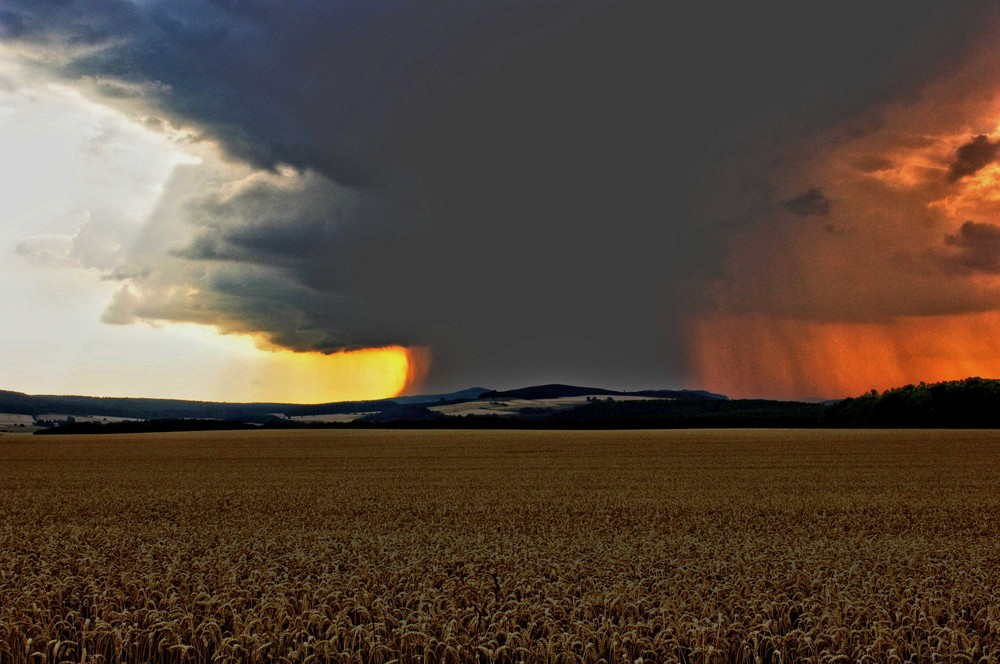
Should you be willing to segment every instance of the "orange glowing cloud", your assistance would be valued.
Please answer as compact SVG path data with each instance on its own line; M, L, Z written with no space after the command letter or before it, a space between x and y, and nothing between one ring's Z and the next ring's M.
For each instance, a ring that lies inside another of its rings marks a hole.
M430 363L430 353L421 347L392 346L326 354L318 352L296 352L270 344L260 335L222 334L213 326L190 324L167 323L154 326L101 326L92 338L82 340L82 350L59 375L59 393L115 397L128 396L234 402L317 403L388 398L420 389L422 378ZM47 393L46 373L39 371L34 383L21 380L15 387L26 392Z
M689 325L691 367L696 380L706 388L737 395L794 398L843 396L912 382L956 379L972 375L1000 376L1000 170L1000 72L994 63L998 54L990 54L924 90L918 101L904 100L881 109L872 131L849 133L837 128L803 142L775 176L775 200L734 235L725 276L710 286L706 305Z
M704 384L735 397L800 398L840 398L911 383L952 380L973 376L1000 376L1000 311L942 316L902 318L886 323L830 323L775 318L759 314L727 317L721 316L699 320L693 332L693 361Z
M212 392L225 396L225 400L247 402L317 403L388 398L417 387L430 359L423 349L412 349L398 346L366 349L328 354L316 352L295 352L284 349L262 350L251 342L252 348L244 348L245 352L231 360L220 378L216 380Z

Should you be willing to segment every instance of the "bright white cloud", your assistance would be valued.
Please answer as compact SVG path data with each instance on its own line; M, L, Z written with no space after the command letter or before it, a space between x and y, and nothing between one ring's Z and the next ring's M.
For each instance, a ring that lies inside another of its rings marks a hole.
M123 364L149 352L150 348L177 345L161 331L137 328L114 336L98 320L115 287L101 278L101 273L113 268L118 253L131 241L153 209L174 166L191 159L167 138L143 127L121 113L95 103L16 60L8 52L0 53L0 228L0 334L5 350L0 356L0 375L4 375L4 388L39 392L72 391L75 384L66 382L87 355L116 353ZM119 388L123 393L133 386L124 380ZM115 391L114 383L97 392Z
M0 355L1 388L40 393L155 396L227 400L280 399L336 398L337 392L312 395L286 390L290 365L282 354L261 352L249 338L219 335L212 327L192 325L108 325L100 320L125 276L139 274L133 260L154 261L187 243L198 228L187 209L171 209L169 200L185 200L184 187L218 188L222 200L260 182L272 187L292 186L297 174L257 174L243 165L222 163L211 143L192 144L189 133L105 106L0 48L0 339L5 350ZM382 396L377 385L356 372L354 386L366 396ZM399 382L398 358L385 364L388 380ZM326 372L322 355L311 364L311 372ZM185 165L186 177L173 177L178 165ZM94 82L83 80L79 84L84 91Z

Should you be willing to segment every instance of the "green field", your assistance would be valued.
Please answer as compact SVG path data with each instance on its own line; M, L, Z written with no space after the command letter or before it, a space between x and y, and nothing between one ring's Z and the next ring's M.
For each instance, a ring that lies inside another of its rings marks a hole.
M0 662L109 661L579 662L933 661L1000 661L1000 431L630 431L626 432L324 431L206 433L74 438L0 437Z

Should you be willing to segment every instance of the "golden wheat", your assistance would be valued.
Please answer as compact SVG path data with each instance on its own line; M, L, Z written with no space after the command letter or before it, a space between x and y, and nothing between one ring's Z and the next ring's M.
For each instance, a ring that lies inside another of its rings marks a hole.
M302 432L213 433L49 439L0 437L0 662L20 662L799 662L1000 662L1000 432L752 432Z

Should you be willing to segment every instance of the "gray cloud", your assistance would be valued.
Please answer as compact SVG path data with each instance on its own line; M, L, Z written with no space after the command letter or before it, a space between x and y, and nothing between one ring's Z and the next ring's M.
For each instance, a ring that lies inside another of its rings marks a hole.
M797 215L804 216L812 216L816 215L823 216L828 215L830 210L831 204L830 200L825 197L821 188L811 188L799 196L778 202L781 207Z
M399 338L389 338L367 323L364 303L342 282L331 282L322 290L308 284L308 265L318 261L336 263L338 253L351 251L352 225L360 220L353 214L357 196L316 173L257 173L223 164L182 165L176 169L158 206L118 269L109 276L124 281L104 316L106 323L129 324L139 320L164 320L215 325L226 331L259 334L276 344L294 349L333 351L401 342Z
M795 2L709 6L652 1L426 2L130 2L123 0L0 0L5 39L51 48L79 48L60 73L106 98L218 142L230 157L272 172L229 195L212 189L213 174L180 166L158 210L108 275L125 280L104 318L120 324L144 318L209 323L230 331L258 332L289 348L330 350L391 343L428 345L436 358L428 389L484 383L499 387L536 380L593 381L628 387L681 384L686 373L685 320L728 256L727 227L761 202L748 183L778 169L804 136L871 115L883 102L912 94L973 46L986 9L924 1L811 5ZM819 189L782 203L795 214L822 214L830 205ZM293 189L280 186L281 164L294 168Z
M1000 225L986 222L978 222L969 220L963 223L958 233L945 236L945 244L949 247L949 251L941 257L942 264L950 271L965 274L975 273L1000 274Z
M0 38L15 38L24 34L26 28L22 16L16 12L10 11L0 11Z
M1000 142L993 142L985 135L980 134L967 143L958 148L955 159L949 167L947 178L950 182L955 182L963 177L973 174L995 160L1000 149Z

